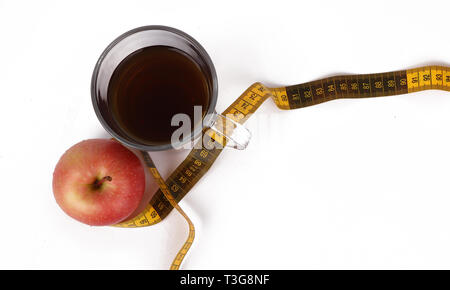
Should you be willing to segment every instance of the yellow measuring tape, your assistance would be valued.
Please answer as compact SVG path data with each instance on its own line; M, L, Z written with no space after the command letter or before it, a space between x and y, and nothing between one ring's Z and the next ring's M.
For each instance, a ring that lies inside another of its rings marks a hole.
M254 83L235 101L222 113L236 122L242 124L253 114L266 99L272 98L278 108L286 110L295 109L313 105L340 98L361 98L405 94L430 89L434 89L450 91L450 68L442 66L426 66L418 68L407 70L374 74L348 75L335 76L297 85L277 88L268 88L260 83ZM193 242L195 234L194 225L178 204L181 200L210 168L222 150L223 146L226 141L222 135L216 135L211 129L205 129L203 133L210 137L207 143L201 138L193 149L185 159L166 180L161 177L148 153L142 152L145 162L160 188L154 195L149 204L144 211L134 218L116 225L118 227L132 228L150 226L159 222L167 216L173 208L177 209L189 224L189 234L185 243L176 256L170 269L179 269L182 261Z

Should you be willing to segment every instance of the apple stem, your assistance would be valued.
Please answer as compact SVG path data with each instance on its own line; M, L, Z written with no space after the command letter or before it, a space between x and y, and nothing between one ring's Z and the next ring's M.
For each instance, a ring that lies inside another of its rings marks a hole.
M100 188L102 184L106 181L112 181L112 177L110 176L106 176L101 179L96 179L93 184L92 186L96 189Z

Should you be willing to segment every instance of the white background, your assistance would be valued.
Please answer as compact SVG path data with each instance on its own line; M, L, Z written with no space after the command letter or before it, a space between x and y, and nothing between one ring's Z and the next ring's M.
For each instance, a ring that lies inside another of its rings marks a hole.
M449 1L278 1L0 1L0 124L1 132L0 155L0 268L113 269L167 269L186 236L187 226L179 213L173 213L159 225L135 230L85 226L66 216L54 201L51 185L53 170L62 152L83 139L108 137L95 116L90 99L90 79L95 62L102 51L115 37L135 27L152 24L173 26L190 34L206 48L214 62L219 77L219 98L217 110L222 111L253 82L260 81L268 85L291 85L341 73L367 73L406 69L425 64L449 64L450 43L448 20ZM255 135L247 150L241 152L228 150L221 155L211 170L181 203L198 228L195 245L183 265L183 269L383 269L450 268L450 96L448 92L428 91L413 94L384 98L334 101L294 111L280 111L268 100L248 125ZM170 151L152 155L165 176L175 168L187 153Z

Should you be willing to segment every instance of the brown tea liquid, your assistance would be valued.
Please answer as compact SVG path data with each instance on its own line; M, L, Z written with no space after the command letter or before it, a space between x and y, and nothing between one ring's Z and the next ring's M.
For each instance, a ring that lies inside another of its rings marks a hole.
M146 144L153 145L166 144L170 143L172 133L179 127L171 127L171 120L174 115L180 113L187 114L191 119L191 125L194 126L194 106L202 106L203 115L209 106L209 96L208 83L201 69L190 56L175 48L164 46L154 46L141 49L131 54L122 61L115 70L111 78L108 89L108 102L114 117L120 127L125 133Z

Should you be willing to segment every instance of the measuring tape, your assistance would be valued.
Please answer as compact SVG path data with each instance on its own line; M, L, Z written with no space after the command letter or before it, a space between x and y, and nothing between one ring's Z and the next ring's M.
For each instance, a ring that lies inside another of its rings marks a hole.
M260 83L254 83L235 101L221 114L242 125L253 114L266 99L272 98L278 108L286 110L301 108L340 98L361 98L398 95L430 89L434 89L450 91L450 68L442 66L427 66L408 70L373 74L346 75L331 77L297 85L277 88L268 88ZM189 224L189 234L185 243L176 256L170 269L179 269L182 261L193 242L195 234L194 225L178 204L183 198L209 169L221 152L227 140L210 129L205 129L202 133L210 137L206 143L202 137L193 149L185 159L165 181L161 176L147 152L142 152L146 165L157 182L160 189L156 192L144 211L132 219L115 225L119 227L132 228L150 226L159 222L167 216L175 207Z

